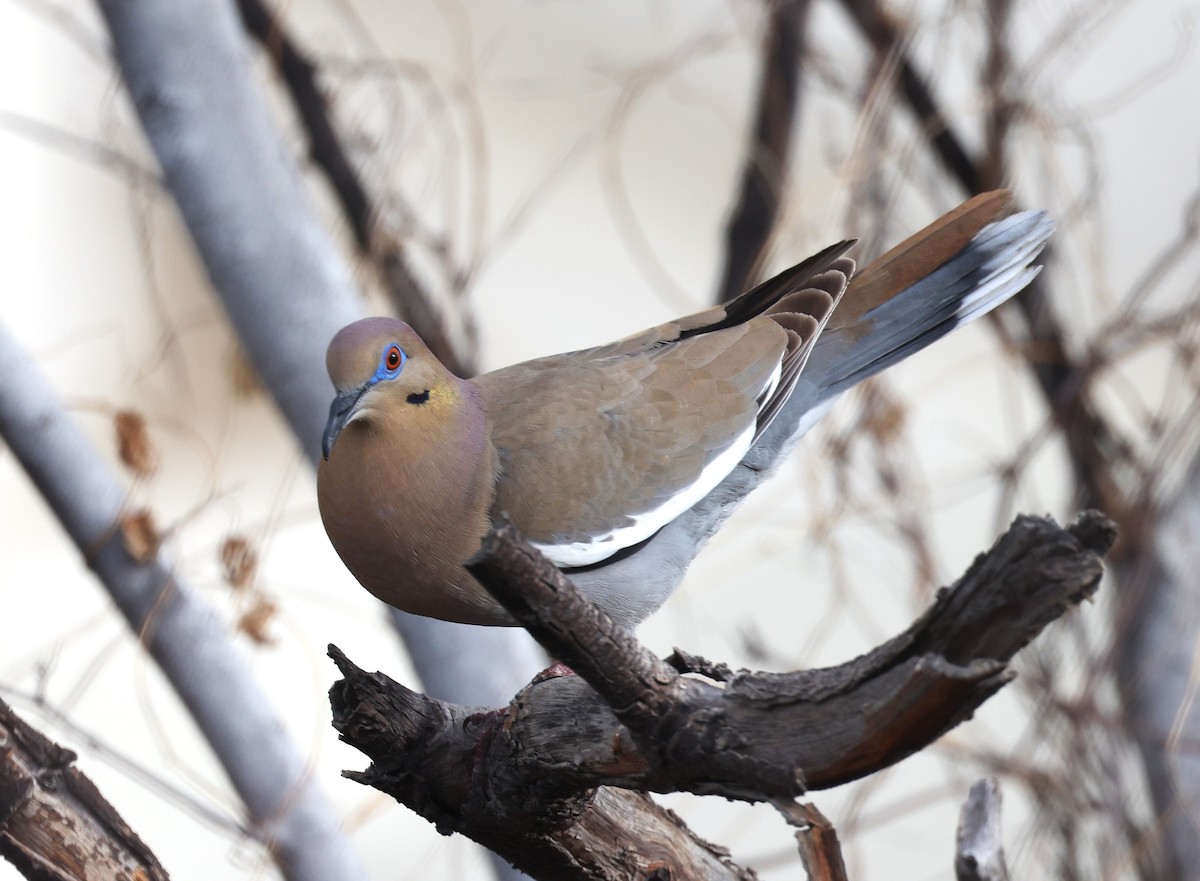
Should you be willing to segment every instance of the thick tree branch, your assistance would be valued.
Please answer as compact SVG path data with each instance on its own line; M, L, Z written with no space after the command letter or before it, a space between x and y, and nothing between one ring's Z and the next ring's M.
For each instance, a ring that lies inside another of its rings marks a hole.
M605 787L597 791L552 778L540 780L536 757L519 784L513 779L518 769L486 758L496 744L501 714L480 712L430 699L407 689L382 674L366 674L332 645L329 651L345 678L329 690L335 725L343 738L375 761L365 773L344 772L351 779L380 789L428 819L444 834L458 832L474 839L535 877L567 881L571 879L686 878L748 881L754 875L733 865L724 851L695 837L674 814L658 806L643 794ZM570 716L558 716L557 726L574 727ZM671 874L655 875L656 867L670 866ZM513 784L527 787L514 799ZM559 772L570 772L570 760Z
M332 390L324 366L324 350L337 329L365 315L344 259L316 217L298 171L288 154L251 70L245 34L232 5L221 0L179 0L163 4L103 0L100 4L113 37L115 56L171 192L233 326L310 462L316 463ZM404 632L405 643L427 687L450 699L478 700L480 667L488 667L493 682L507 680L508 686L490 696L499 701L541 662L523 633L493 629L487 631L408 617Z
M650 766L639 786L657 790L685 789L736 797L784 797L839 784L875 771L918 750L961 721L1010 677L1004 665L1036 632L1094 590L1101 573L1100 557L1112 539L1111 524L1092 512L1067 531L1044 519L1023 517L906 632L861 658L833 668L787 674L743 672L727 676L721 689L675 671L713 670L677 653L668 667L583 599L560 572L504 528L491 534L469 569L553 656L570 665L609 705L645 753ZM791 742L803 731L803 744Z
M311 779L308 761L294 743L250 669L249 661L212 608L178 574L157 558L157 551L132 555L122 524L131 522L124 507L126 494L113 470L65 411L53 389L0 326L0 434L100 580L128 624L175 689L224 768L256 830L288 879L319 881L360 878L363 871L323 794Z
M105 799L89 778L73 766L77 755L57 745L19 718L6 703L0 700L0 852L30 881L85 881L102 878L134 878L146 881L167 881L168 875L155 856Z
M1005 663L1038 632L1095 590L1102 570L1100 558L1114 539L1112 524L1090 512L1068 530L1040 518L1023 517L907 631L872 652L838 667L785 674L735 672L677 653L665 664L580 597L559 571L505 528L491 534L469 568L547 649L580 675L537 680L520 692L503 715L470 716L470 711L412 693L379 674L366 675L332 649L345 677L331 692L336 726L345 740L371 757L372 767L353 778L391 793L446 831L460 831L515 860L518 853L551 853L572 837L576 825L605 822L592 814L597 785L664 792L681 790L751 800L787 801L806 790L830 787L881 769L917 751L963 720L1012 677ZM518 865L536 877L592 878L606 875L552 874L538 858ZM697 672L722 681L719 685L678 671ZM609 847L632 846L615 833Z

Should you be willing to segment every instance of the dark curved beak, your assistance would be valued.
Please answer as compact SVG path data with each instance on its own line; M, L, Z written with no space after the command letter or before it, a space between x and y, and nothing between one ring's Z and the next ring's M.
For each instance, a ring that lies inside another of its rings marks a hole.
M334 443L347 422L353 415L366 388L365 387L336 395L331 405L329 416L324 432L322 442L323 459L328 460Z

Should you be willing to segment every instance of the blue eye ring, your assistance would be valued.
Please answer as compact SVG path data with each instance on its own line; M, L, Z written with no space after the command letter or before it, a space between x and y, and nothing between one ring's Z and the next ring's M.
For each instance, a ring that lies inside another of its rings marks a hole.
M380 362L375 375L376 380L395 378L403 368L407 360L407 355L397 343L390 343L383 350Z

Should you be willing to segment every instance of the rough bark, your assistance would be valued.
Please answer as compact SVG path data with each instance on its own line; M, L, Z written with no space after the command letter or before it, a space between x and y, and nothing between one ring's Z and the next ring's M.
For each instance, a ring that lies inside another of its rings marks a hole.
M89 779L73 765L77 755L57 745L18 717L7 704L0 700L0 851L29 881L95 881L99 879L140 879L144 881L167 881L169 876L151 851L129 827Z
M345 678L331 689L335 725L343 738L373 759L368 771L349 776L394 796L447 832L458 831L497 851L536 878L614 878L590 866L556 859L580 835L608 825L608 814L597 808L596 787L692 792L755 801L788 802L807 790L826 788L869 774L912 754L970 716L974 709L1012 678L1006 662L1040 630L1095 591L1114 532L1103 516L1088 512L1067 530L1043 519L1022 517L909 630L860 658L834 668L781 674L733 671L678 652L664 663L582 598L556 568L504 528L490 536L470 569L548 651L580 675L539 678L517 694L506 712L481 714L411 692L380 674L367 675L330 647ZM611 855L637 849L638 840L617 828L595 843ZM705 846L694 840L671 859L689 861Z

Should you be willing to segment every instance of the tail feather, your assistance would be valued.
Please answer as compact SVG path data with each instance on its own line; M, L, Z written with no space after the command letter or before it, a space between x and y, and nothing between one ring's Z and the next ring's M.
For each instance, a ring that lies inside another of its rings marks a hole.
M816 343L802 378L811 405L819 405L869 377L906 358L959 327L997 307L1026 286L1041 268L1031 265L1055 227L1045 212L1024 212L983 227L959 253L921 279L870 310L848 325L828 328Z

